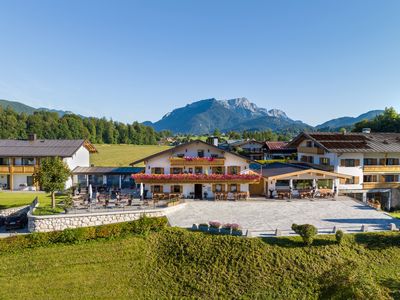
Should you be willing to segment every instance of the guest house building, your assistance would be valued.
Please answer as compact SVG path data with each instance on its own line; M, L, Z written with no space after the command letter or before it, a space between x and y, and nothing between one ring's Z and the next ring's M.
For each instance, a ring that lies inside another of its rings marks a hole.
M89 142L85 140L59 140L37 139L35 135L30 135L27 140L0 140L0 189L5 190L23 190L28 191L39 190L39 186L33 182L33 175L36 169L40 167L41 160L48 157L61 157L68 167L72 170L79 166L90 166L89 154L97 151L95 147ZM66 188L72 186L72 177L66 183Z
M155 194L177 194L183 197L199 199L208 198L213 198L217 193L224 194L249 194L249 184L259 183L260 175L250 170L249 166L252 161L248 158L226 150L221 149L211 144L197 140L188 143L182 144L170 149L155 154L134 162L130 165L134 165L145 162L145 173L133 175L135 179L136 183L143 183L147 192L147 196L151 198Z
M298 162L304 165L313 166L323 170L332 171L343 174L350 175L352 178L344 179L338 179L336 183L341 193L353 196L366 202L378 202L384 208L388 209L399 205L400 194L399 190L400 186L400 133L372 133L367 129L360 133L303 133L297 136L288 146L297 147L298 155Z

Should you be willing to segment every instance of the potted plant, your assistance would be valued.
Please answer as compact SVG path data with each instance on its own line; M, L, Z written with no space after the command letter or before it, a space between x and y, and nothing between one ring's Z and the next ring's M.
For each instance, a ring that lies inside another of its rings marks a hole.
M209 222L209 232L212 233L219 233L220 231L221 223L217 221L213 221Z
M202 231L203 232L208 232L209 228L209 225L205 223L202 223L198 225L198 230Z
M195 231L199 230L199 225L197 224L193 224L191 230Z
M222 234L230 235L231 233L231 224L227 223L228 224L225 224L221 227L220 232Z
M239 224L231 224L232 235L237 236L242 236L243 234L243 233L242 229L241 229Z

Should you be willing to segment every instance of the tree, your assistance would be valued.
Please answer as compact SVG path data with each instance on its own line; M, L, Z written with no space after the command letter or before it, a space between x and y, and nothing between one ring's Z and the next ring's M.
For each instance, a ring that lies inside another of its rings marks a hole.
M55 208L56 205L55 200L55 192L59 191L64 189L65 183L71 174L71 171L61 158L57 157L44 158L46 159L41 160L41 164L39 169L35 172L34 177L34 181L38 183L45 192L51 193L52 203L52 208Z

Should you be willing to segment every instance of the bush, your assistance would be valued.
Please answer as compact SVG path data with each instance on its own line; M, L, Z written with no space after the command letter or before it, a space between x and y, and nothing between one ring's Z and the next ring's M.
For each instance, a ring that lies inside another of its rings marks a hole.
M338 244L341 244L343 240L344 236L344 232L341 230L337 230L335 234L335 237Z
M72 244L100 238L106 239L110 239L125 236L129 234L147 235L150 232L154 232L159 231L168 225L166 217L156 218L143 217L138 220L124 223L118 223L105 225L94 227L86 227L71 229L66 229L62 231L35 233L10 237L8 238L0 239L0 252L13 252L21 249L46 246L52 244L61 243Z
M318 232L316 227L310 224L296 225L298 224L292 224L292 227L291 227L293 231L301 236L304 242L307 246L310 246L313 242L314 237L316 236Z

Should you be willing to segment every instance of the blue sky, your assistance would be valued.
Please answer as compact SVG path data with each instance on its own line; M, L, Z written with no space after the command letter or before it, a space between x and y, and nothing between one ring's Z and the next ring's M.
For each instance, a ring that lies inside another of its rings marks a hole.
M331 118L347 115L354 116L371 109L382 109L386 106L393 106L400 111L400 1L233 1L192 1L188 0L148 1L51 1L16 0L0 2L0 98L24 102L29 105L69 110L85 115L102 116L125 122L157 120L172 109L197 100L214 97L218 99L245 97L262 107L283 109L290 117L315 125Z

